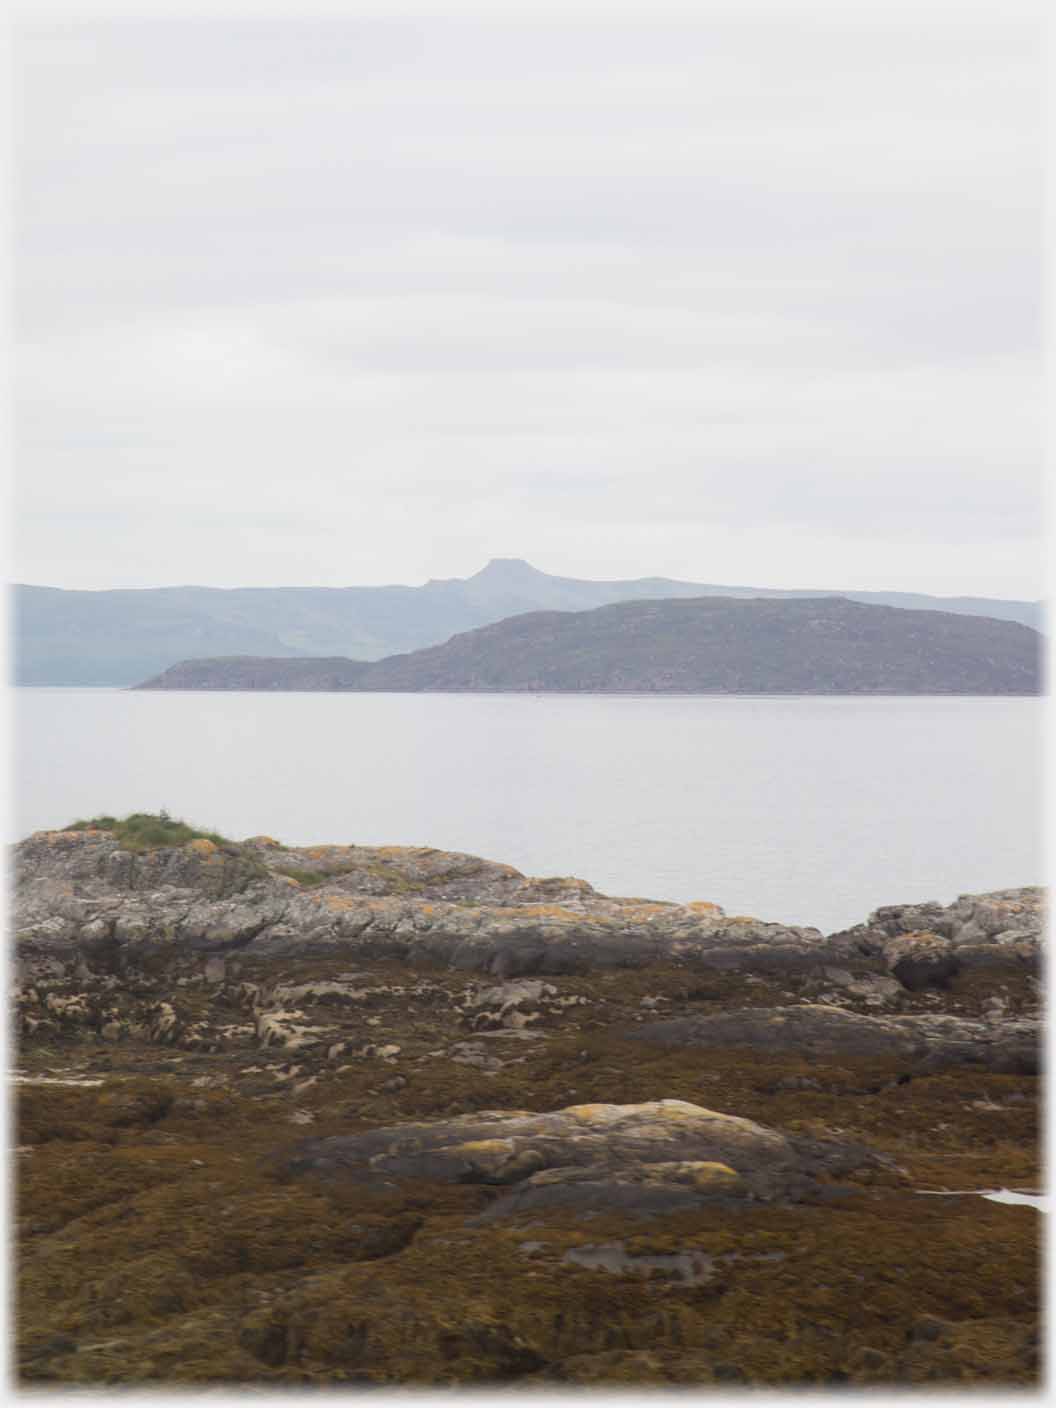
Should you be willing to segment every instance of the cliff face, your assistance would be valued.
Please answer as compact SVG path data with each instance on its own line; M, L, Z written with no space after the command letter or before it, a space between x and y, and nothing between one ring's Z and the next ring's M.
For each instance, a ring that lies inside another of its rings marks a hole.
M893 904L839 935L724 913L719 906L604 896L578 878L530 878L501 863L431 849L342 845L289 848L267 837L127 848L110 827L36 833L15 848L14 998L18 1048L19 1373L25 1382L173 1384L562 1385L1034 1383L1037 1379L1038 1214L969 1197L920 1197L916 1189L1029 1187L1036 1177L1042 891L1030 888L964 896L953 904Z

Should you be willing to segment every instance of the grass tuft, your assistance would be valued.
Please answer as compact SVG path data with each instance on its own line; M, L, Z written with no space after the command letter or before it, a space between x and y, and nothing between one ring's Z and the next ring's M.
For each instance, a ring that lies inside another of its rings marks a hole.
M290 865L271 867L271 872L293 879L303 886L311 888L321 885L332 877L332 872L323 872Z
M67 826L65 830L79 830L98 829L112 832L127 850L142 851L168 846L180 846L194 840L205 839L218 846L232 846L234 842L215 831L197 829L181 819L172 817L163 809L157 813L135 812L121 819L106 814L89 819L78 819Z

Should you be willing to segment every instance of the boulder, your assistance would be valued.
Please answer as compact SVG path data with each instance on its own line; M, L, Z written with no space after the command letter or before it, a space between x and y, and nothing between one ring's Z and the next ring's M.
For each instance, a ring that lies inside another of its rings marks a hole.
M929 987L946 988L960 970L960 963L952 941L926 931L919 933L914 932L897 936L884 943L881 950L884 961L893 975L909 991L919 991Z
M366 1183L405 1179L484 1184L513 1190L487 1210L486 1219L550 1207L569 1207L598 1212L616 1207L639 1214L668 1212L719 1200L801 1200L818 1192L823 1182L864 1169L888 1168L891 1162L855 1143L790 1137L750 1120L668 1098L634 1105L588 1104L545 1113L497 1109L445 1120L383 1127L359 1134L306 1140L279 1161L289 1175L314 1174Z

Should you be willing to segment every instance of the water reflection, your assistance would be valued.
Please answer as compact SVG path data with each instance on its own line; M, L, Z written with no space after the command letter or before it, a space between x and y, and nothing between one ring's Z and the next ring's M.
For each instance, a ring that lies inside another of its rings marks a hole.
M778 1251L765 1253L733 1253L718 1255L710 1255L695 1249L665 1254L630 1253L622 1240L608 1243L569 1249L563 1256L563 1261L592 1269L603 1269L614 1274L643 1274L659 1271L684 1284L697 1284L707 1281L713 1276L717 1265L734 1261L751 1262L779 1261L784 1259L784 1253Z

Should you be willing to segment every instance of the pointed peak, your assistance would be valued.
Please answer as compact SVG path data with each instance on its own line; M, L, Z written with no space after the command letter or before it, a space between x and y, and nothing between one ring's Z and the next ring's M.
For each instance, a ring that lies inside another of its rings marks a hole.
M509 582L536 579L545 575L525 560L518 558L492 558L475 576L474 580L496 580Z

